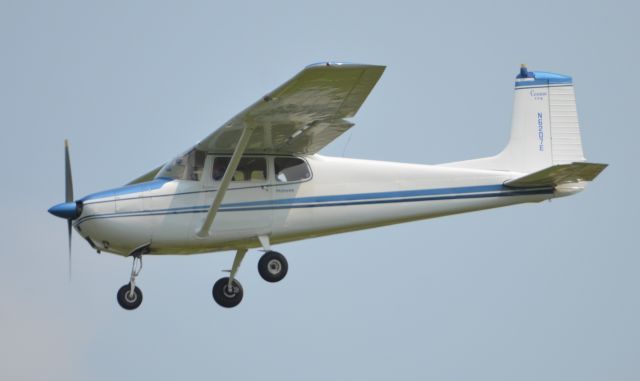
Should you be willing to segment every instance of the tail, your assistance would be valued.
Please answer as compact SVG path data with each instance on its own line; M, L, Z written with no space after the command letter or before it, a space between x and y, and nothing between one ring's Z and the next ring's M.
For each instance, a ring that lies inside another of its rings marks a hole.
M526 173L533 173L552 166L571 164L586 161L583 152L572 77L546 72L531 72L523 65L515 81L515 96L510 140L504 150L496 156L445 164L446 166L468 168L498 170Z

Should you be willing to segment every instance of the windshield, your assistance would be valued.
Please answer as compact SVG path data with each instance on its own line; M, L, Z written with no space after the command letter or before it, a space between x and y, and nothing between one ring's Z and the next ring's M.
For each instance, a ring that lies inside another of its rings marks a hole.
M177 157L166 164L158 173L155 178L168 178L182 180L198 181L201 179L206 155L204 151L193 149L188 152Z

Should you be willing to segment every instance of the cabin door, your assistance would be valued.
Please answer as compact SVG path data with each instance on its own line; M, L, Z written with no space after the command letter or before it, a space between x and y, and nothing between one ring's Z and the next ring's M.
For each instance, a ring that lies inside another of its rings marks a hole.
M270 235L273 218L272 208L273 190L269 185L272 164L267 156L243 156L240 161L212 226L212 236L223 235L225 240L234 239L250 236ZM207 205L211 205L219 187L223 176L230 161L230 155L208 155L207 162L203 179L203 194L202 201ZM202 224L207 213L202 213L197 219L198 223Z

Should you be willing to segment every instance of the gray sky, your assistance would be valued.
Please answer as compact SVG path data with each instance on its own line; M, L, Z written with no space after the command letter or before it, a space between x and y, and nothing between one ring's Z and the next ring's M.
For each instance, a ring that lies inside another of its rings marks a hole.
M378 380L637 380L640 376L640 289L637 241L638 138L638 7L636 2L545 1L533 2L351 2L331 0L310 2L164 2L0 1L0 123L5 171L0 228L4 245L0 259L0 378L15 380L168 380L183 379ZM63 138L70 139L76 196L120 185L173 157L311 62L337 60L389 65L387 70L356 118L356 128L323 150L322 154L421 163L436 163L495 154L508 140L514 81L520 62L530 67L574 76L586 158L611 165L584 193L571 198L438 219L277 246L289 258L289 274L281 284L266 284L257 273L258 252L250 252L239 273L246 296L238 308L224 311L211 299L211 286L232 263L232 253L179 257L148 257L138 281L145 294L141 309L128 313L117 306L114 293L129 279L130 260L107 254L97 255L74 234L74 280L67 283L66 223L46 213L48 207L63 200Z

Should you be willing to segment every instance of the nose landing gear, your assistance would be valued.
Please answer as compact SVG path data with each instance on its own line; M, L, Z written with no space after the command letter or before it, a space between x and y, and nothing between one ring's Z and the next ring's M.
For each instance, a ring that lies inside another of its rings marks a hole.
M133 259L131 274L129 283L122 286L117 293L117 300L119 305L124 309L129 310L133 310L137 308L141 305L143 298L142 291L135 284L136 279L142 269L142 254L148 252L148 246L135 250L131 255Z
M139 288L134 286L132 290L131 284L127 284L122 286L119 290L117 294L117 300L120 306L124 309L128 310L132 310L137 308L141 305L143 297L142 292Z

